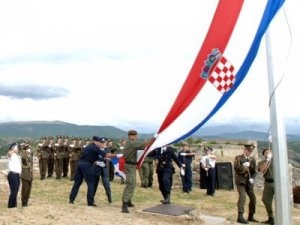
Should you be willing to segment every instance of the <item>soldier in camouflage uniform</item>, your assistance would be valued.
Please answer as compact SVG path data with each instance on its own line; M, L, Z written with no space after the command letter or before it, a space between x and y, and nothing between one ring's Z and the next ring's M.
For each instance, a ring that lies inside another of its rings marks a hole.
M64 148L62 140L62 136L58 135L57 138L56 142L54 146L54 154L55 162L54 160L55 165L56 179L61 179L63 170L63 162L64 152Z
M251 144L246 144L244 149L244 153L235 157L234 165L235 177L235 182L236 186L239 196L237 204L238 208L238 215L237 222L247 224L248 222L244 219L243 215L244 211L244 207L246 200L246 193L250 199L249 204L249 210L248 221L258 222L254 217L256 206L256 197L254 191L254 181L256 174L256 162L255 158L251 156L252 152L255 146Z
M74 180L75 171L77 166L78 161L81 155L82 149L82 141L80 137L75 138L75 136L72 141L72 144L68 147L70 147L69 153L70 151L69 157L70 155L70 170L71 174L70 175L70 179L71 181Z
M43 180L45 179L46 171L47 173L48 163L49 156L48 147L48 141L46 137L42 137L41 139L41 143L39 143L37 147L37 151L39 163L40 179Z
M28 201L30 197L32 187L33 175L33 153L30 146L30 142L27 140L20 144L21 156L21 169L22 167L21 174L21 183L22 181L21 197L22 207L24 207L28 206Z
M263 173L264 180L265 180L263 193L262 200L265 206L266 210L268 214L268 220L261 222L264 224L269 224L274 225L275 223L273 210L272 205L273 205L274 191L274 183L273 162L272 158L273 158L272 150L267 148L262 151L262 155L264 156L264 159L259 162L258 165L258 170L262 175Z
M69 137L65 135L64 137L63 135L63 177L67 177L69 170L69 162L70 158L69 157Z
M122 207L122 212L125 213L129 213L128 207L134 207L131 200L133 196L135 187L136 185L136 177L137 155L137 151L140 150L144 150L145 146L144 142L137 141L137 131L133 130L129 130L128 133L128 139L124 147L125 167L126 180L125 182L126 186L123 192L122 201L123 202Z
M48 149L49 154L48 165L48 177L52 177L54 169L54 138L50 136L48 139L49 140Z

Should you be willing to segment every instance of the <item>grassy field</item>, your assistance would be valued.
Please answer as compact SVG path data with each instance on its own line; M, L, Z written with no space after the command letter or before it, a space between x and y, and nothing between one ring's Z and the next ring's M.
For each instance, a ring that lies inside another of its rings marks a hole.
M120 180L117 176L111 184L113 199L113 203L108 205L104 189L100 182L96 197L97 207L86 207L86 185L84 182L82 185L74 205L69 205L68 200L72 182L67 179L56 180L55 178L48 178L44 181L39 180L39 176L36 172L31 196L28 207L22 208L19 194L18 201L18 207L14 209L8 209L7 204L9 189L7 183L1 182L0 191L0 224L85 224L144 224L142 225L151 224L201 224L201 215L206 215L224 217L231 223L235 222L237 215L236 208L237 194L236 190L217 190L215 197L205 196L205 190L199 188L199 184L195 184L193 190L190 194L182 193L178 175L174 175L174 185L171 199L172 203L179 204L185 206L192 206L196 208L198 213L196 218L187 215L178 217L147 213L142 211L143 209L157 205L162 198L156 180L153 188L144 189L140 187L138 178L133 201L137 207L130 209L130 214L125 214L121 212L121 198L124 186L120 184ZM257 209L256 218L263 221L267 218L265 210L261 200L261 192L257 190ZM300 224L300 209L293 208L294 224Z

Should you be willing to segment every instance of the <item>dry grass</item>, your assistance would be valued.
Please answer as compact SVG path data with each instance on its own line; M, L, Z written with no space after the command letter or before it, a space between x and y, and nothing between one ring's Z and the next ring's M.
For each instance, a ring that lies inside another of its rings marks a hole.
M68 204L68 199L72 184L68 179L57 180L53 178L49 178L43 181L39 180L38 174L35 174L32 193L28 207L24 208L21 207L20 194L18 200L18 207L14 209L7 209L7 202L9 190L7 184L0 184L0 224L80 224L141 224L145 225L150 224L156 225L171 224L201 224L201 220L192 220L186 216L177 217L157 215L142 212L143 209L159 204L161 197L156 181L153 188L144 189L139 187L139 177L133 200L136 206L134 209L130 208L131 214L125 214L121 213L121 198L124 186L120 184L118 176L111 184L113 196L113 203L108 205L104 190L100 182L96 198L97 207L86 207L86 185L84 182L82 185L74 205ZM215 197L205 196L205 190L199 188L198 184L194 186L193 191L189 194L182 193L178 177L175 177L175 184L172 193L172 203L180 204L186 206L193 206L199 210L200 214L225 217L233 224L236 219L237 214L236 209L237 194L236 190L217 190ZM261 200L261 192L257 192L257 209L256 218L262 220L266 220L266 213ZM294 217L299 219L300 209L293 208ZM294 220L295 225L300 220Z

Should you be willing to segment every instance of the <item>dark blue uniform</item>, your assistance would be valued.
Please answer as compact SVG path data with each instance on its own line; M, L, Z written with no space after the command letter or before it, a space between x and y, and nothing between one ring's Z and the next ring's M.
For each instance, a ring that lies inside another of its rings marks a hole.
M99 155L103 157L104 158L107 153L108 152L102 151L101 151L99 147L94 143L92 143L85 147L79 160L78 163L75 173L74 178L74 183L69 197L70 203L73 203L78 193L80 186L84 178L86 182L88 187L87 192L87 203L90 207L94 205L94 189L95 177L93 173L93 166L94 162L98 160L99 156Z
M185 164L185 174L182 176L181 174L182 186L182 191L187 193L191 192L192 188L192 161L194 158L194 156L182 156L181 153L191 153L188 149L187 151L181 150L178 154L178 160L182 163L180 164Z
M149 154L149 156L155 156L158 162L157 161L157 166L156 171L158 178L159 188L164 198L161 202L165 204L170 204L170 197L172 182L172 178L174 171L175 173L175 169L173 166L172 161L173 159L178 166L178 167L182 167L182 166L175 153L175 149L169 146L167 146L164 151L162 148L158 148Z
M106 192L106 194L108 198L108 202L110 203L112 202L111 197L111 190L109 180L109 171L107 166L108 164L102 155L99 155L98 162L102 162L103 163L102 166L101 166L94 164L93 167L94 181L94 195L95 195L97 190L100 178L101 175L101 177L102 183ZM106 152L104 153L106 154L110 152L109 149L103 149L102 152Z

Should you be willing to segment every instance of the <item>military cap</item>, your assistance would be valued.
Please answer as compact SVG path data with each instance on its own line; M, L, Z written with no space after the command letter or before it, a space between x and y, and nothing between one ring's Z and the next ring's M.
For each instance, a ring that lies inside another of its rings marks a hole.
M102 142L100 143L104 143L108 140L106 139L108 138L102 137L101 138L97 136L93 136L92 140L95 141Z
M110 138L107 139L108 142L112 142L112 139Z
M90 141L90 138L86 138L83 140L87 141Z
M16 142L11 143L8 147L10 151L11 150L15 148L16 147L18 147L18 143Z
M70 138L66 135L64 135L63 137L64 139L68 139Z
M76 140L78 140L78 141L82 139L79 137L77 137Z
M137 131L135 130L129 130L128 133L128 135L137 135Z
M47 139L51 140L55 139L51 136Z
M252 143L250 144L246 144L244 145L245 149L247 149L252 151L255 147Z
M56 139L57 138L58 139L62 139L62 136L61 135L57 135Z
M72 137L71 140L76 140L76 137Z
M44 136L40 139L44 140L47 140L47 137Z

